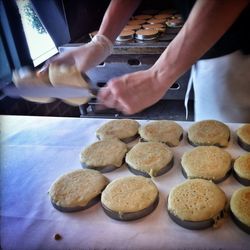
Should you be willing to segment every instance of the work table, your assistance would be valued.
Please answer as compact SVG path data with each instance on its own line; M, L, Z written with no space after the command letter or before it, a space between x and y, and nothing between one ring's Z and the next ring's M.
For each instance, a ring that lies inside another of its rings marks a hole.
M185 130L184 138L178 147L173 148L175 162L173 167L168 173L153 179L160 192L160 200L156 209L149 215L141 219L129 222L116 221L108 217L101 208L100 202L87 210L73 213L62 213L58 211L51 205L48 194L49 186L60 176L75 169L81 169L79 154L84 147L96 141L95 132L100 125L106 123L107 119L87 118L64 118L20 116L1 116L1 235L1 249L119 249L242 249L250 249L249 236L237 227L229 217L224 220L221 227L216 229L212 228L198 231L187 230L174 223L169 217L166 211L166 204L167 196L171 188L185 180L181 173L180 166L180 158L185 151L193 147L186 142L186 132L192 122L178 122ZM236 144L235 131L241 124L228 124L231 130L232 136L229 146L225 149L235 158L245 152ZM233 191L243 186L231 176L219 185L230 199ZM110 180L123 176L132 175L124 165L120 169L104 174ZM62 240L53 239L55 234L61 234ZM140 119L141 125L149 121Z

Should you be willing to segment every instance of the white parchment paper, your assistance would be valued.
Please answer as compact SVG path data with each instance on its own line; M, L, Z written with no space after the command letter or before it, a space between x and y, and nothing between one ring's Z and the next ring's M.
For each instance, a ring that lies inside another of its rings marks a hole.
M205 230L193 231L180 227L171 220L166 211L166 198L171 188L185 180L180 170L180 158L185 151L192 149L186 140L186 134L188 127L193 123L187 122L178 122L185 130L184 138L178 147L172 148L175 159L174 167L167 173L154 179L160 193L160 200L159 204L153 213L139 220L128 222L122 222L111 219L103 212L100 203L84 211L73 213L61 213L52 207L47 192L50 186L60 175L81 167L79 159L79 154L84 147L97 140L95 136L96 128L108 121L104 119L33 117L17 116L1 116L1 249L135 249L207 249L250 249L250 237L236 226L230 217L226 218L220 228L210 228ZM236 143L235 130L242 124L228 124L231 130L231 139L230 144L226 149L234 158L245 153ZM229 200L234 190L242 186L231 176L219 185L224 190ZM111 180L122 176L133 175L125 166L115 171L104 174ZM57 233L61 235L63 239L56 241L53 236ZM149 121L138 121L143 125Z

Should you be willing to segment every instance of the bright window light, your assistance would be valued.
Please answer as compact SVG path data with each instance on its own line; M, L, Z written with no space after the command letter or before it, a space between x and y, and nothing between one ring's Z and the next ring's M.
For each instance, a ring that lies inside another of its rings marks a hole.
M53 41L38 16L30 0L16 0L16 1L21 18L23 27L30 53L34 66L37 66L45 61L49 58L57 53L58 51Z

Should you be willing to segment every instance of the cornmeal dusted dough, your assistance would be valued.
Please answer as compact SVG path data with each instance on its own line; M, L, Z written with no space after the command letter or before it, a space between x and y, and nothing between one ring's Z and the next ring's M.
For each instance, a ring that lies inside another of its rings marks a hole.
M136 139L134 138L137 137L138 133L138 129L140 125L137 121L130 119L120 119L118 120L113 120L108 122L103 125L98 129L97 128L96 135L97 137L102 140L106 139L115 138L122 140L126 140L130 138Z
M157 176L157 173L170 164L173 158L173 154L171 150L165 144L158 142L143 142L136 144L126 155L126 156L125 160L128 165L133 168L147 173L151 176Z
M230 208L232 212L238 220L249 227L250 227L250 187L242 187L234 192L231 198L230 203Z
M244 150L249 151L250 151L250 124L246 124L237 129L236 133L238 138L238 142L239 144Z
M93 170L85 169L80 169L68 173L61 176L54 182L50 188L49 193L52 203L60 207L65 208L83 207L87 205L91 200L97 197L108 183L108 181L106 177L97 171Z
M146 141L150 141L161 142L165 143L169 146L171 147L178 146L181 139L183 135L183 130L181 126L175 122L173 121L162 120L160 121L154 121L147 124L139 128L139 133L142 139Z
M226 204L227 200L225 193L215 184L213 182L201 179L191 179L193 180L188 180L181 184L171 189L168 199L168 210L176 216L182 220L191 221L195 222L207 220L215 218L224 208Z
M218 180L224 177L228 172L231 168L232 159L229 153L222 149L215 146L199 146L189 151L184 153L181 160L181 164L188 178L202 178L210 180Z
M68 87L69 86L76 87L89 88L89 86L85 79L82 77L81 72L77 69L75 65L70 66L68 65L61 64L59 65L51 63L49 67L49 78L53 86L57 87L64 86ZM83 97L81 98L73 98L62 100L65 102L76 106L84 104L88 102L90 98L88 97Z
M230 138L230 131L228 127L228 126L221 122L214 120L205 120L195 123L189 128L188 133L188 139L191 144L195 146L206 146L213 145L222 147L226 147Z
M244 142L245 142L245 143L250 145L250 124L246 124L244 125L239 128L238 128L236 132L238 137Z
M242 155L235 160L233 168L237 175L245 179L250 180L250 153L249 153Z
M123 213L137 212L146 208L152 205L158 197L158 190L156 186L150 179L140 176L129 176L125 177L119 178L110 183L105 189L102 194L101 199L102 204L109 209L116 212Z
M105 140L96 142L92 144L87 147L81 152L80 159L81 163L85 163L87 166L92 167L97 167L95 168L110 166L110 165L114 166L118 168L122 165L125 155L127 151L127 147L126 144L116 139L112 139L110 140Z
M13 83L18 87L23 87L42 86L51 86L51 84L47 73L46 72L37 76L36 72L24 67L18 70L14 70L13 72L12 79ZM49 103L55 100L52 98L45 98L23 97L25 99L32 102L45 103Z

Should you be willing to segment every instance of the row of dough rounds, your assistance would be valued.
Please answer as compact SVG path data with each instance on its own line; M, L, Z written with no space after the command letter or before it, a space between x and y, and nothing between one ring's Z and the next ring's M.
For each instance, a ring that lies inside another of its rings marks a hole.
M130 119L121 119L117 120L113 120L104 124L96 131L96 135L99 140L111 139L118 139L126 143L130 142L140 136L142 141L161 142L166 144L170 147L177 147L183 138L183 128L177 123L173 121L161 120L149 122L144 125L140 125L137 121ZM210 146L227 147L230 140L230 128L225 124L216 120L203 120L195 123L187 130L187 139L190 144L194 146ZM245 124L236 130L239 145L246 151L250 151L250 124Z
M101 126L96 132L96 136L100 141L94 143L88 146L81 152L80 161L83 167L105 172L111 171L126 165L131 172L137 175L142 175L146 177L155 177L164 174L172 168L174 161L174 157L171 148L178 145L183 136L183 130L181 126L175 122L166 120L150 122L142 126L136 121L127 119L121 120L113 120ZM234 161L229 153L221 148L227 146L230 136L230 130L226 125L220 122L211 120L198 122L191 126L188 131L188 141L196 147L184 153L181 160L182 170L183 175L187 178L201 178L211 180L217 183L223 181L230 175L232 170L235 177L238 181L244 185L249 185L250 180L249 165L250 154L243 155ZM250 124L246 124L237 130L237 134L239 138L246 139L244 143L246 144L250 135Z
M96 132L96 136L100 141L94 143L85 148L81 153L80 160L83 167L98 170L102 172L108 172L116 169L122 166L124 161L131 172L137 175L142 175L146 177L159 176L170 170L174 163L174 159L172 151L170 147L177 146L183 137L183 128L175 122L166 120L150 122L144 126L140 126L138 122L130 119L124 119L122 120L113 120L100 127ZM226 146L230 137L230 130L226 125L216 121L202 121L191 126L188 132L188 141L197 147L184 153L181 163L183 175L187 178L201 178L211 180L218 183L226 179L230 175L233 165L233 174L242 184L249 185L250 176L248 164L249 158L249 153L240 157L234 162L230 154L219 147L212 145ZM132 139L135 143L130 150L124 142L130 143ZM245 125L237 131L243 131L249 125ZM209 146L198 146L196 145L207 145ZM138 136L141 137L138 143Z
M52 185L49 192L52 204L60 211L69 212L85 209L101 199L102 206L106 214L115 219L122 220L131 220L140 218L152 212L157 206L159 198L159 192L153 180L144 177L156 176L166 173L173 165L173 155L169 146L177 146L183 136L183 129L177 123L170 121L161 121L151 122L143 126L133 120L126 119L110 121L99 128L96 132L99 141L85 148L81 154L81 162L83 166L89 168L72 172L61 177ZM214 225L224 212L227 201L225 194L214 184L224 180L230 173L232 162L231 156L221 148L214 146L198 146L183 155L181 163L184 176L190 179L172 189L168 197L168 213L174 221L184 227L191 229L201 229ZM210 134L210 142L218 146L221 142L225 143L231 134L226 125L225 131L229 133L223 133L225 125L215 121L203 121L205 125L197 123L190 127L188 136L195 134L193 130L198 125L198 130L202 138ZM249 185L249 171L250 153L237 158L234 164L234 174L242 184ZM107 178L100 173L110 171L123 166L124 158L131 173L143 176L129 176L117 179L108 184ZM240 206L239 211L243 209L244 219L236 220L241 218L240 213L233 217L237 223L249 227L249 210L250 203L249 198L245 200L244 206L239 202ZM122 141L129 142L136 138L139 134L144 142L138 142L128 152L128 146ZM214 132L210 131L213 124L222 126L214 126ZM206 204L217 204L211 207ZM214 180L212 182L203 179ZM197 142L191 144L196 146ZM205 129L206 133L201 131Z
M122 221L127 221L139 219L149 214L155 210L159 201L159 191L156 185L151 179L141 176L129 176L118 178L109 183L108 179L101 173L95 170L85 169L79 169L71 172L62 176L54 182L49 191L51 201L53 206L61 212L73 212L87 209L98 202L101 196L101 205L105 213L111 218ZM194 230L203 229L213 226L215 227L219 225L219 220L224 217L225 213L230 212L233 220L245 232L250 233L250 187L243 187L238 189L234 192L230 201L229 212L227 207L228 202L225 193L217 185L210 181L202 179L190 179L172 188L167 198L166 209L171 219L179 225L185 228Z

